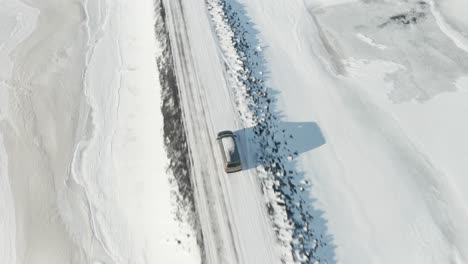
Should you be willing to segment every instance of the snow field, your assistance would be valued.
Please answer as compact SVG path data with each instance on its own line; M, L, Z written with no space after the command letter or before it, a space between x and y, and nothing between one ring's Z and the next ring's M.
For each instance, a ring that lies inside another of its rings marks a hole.
M2 69L0 87L0 168L1 209L0 224L0 263L17 263L200 263L200 255L194 232L189 225L175 219L176 203L170 192L175 189L169 182L170 174L166 171L168 162L163 144L159 78L155 61L160 52L154 33L154 3L150 1L79 1L59 2L52 0L29 3L33 7L10 0L1 2L0 53Z
M259 33L259 39L267 46L264 50L270 78L269 85L279 90L278 105L285 119L293 121L311 120L317 123L323 132L326 142L323 146L298 156L301 168L312 185L311 199L315 200L314 206L323 211L326 222L324 233L332 238L326 247L331 254L328 263L466 263L466 229L464 223L467 219L464 193L466 182L463 176L467 151L465 135L468 128L463 120L466 112L466 92L459 85L466 72L465 53L439 26L426 3L350 3L319 7L308 1L309 5L280 1L273 5L267 1L241 1ZM417 23L406 26L404 19L390 17L403 13L410 19L416 13ZM449 71L445 68L437 69L442 65L451 65ZM416 4L425 5L422 12Z
M13 62L9 53L31 33L35 25L38 15L37 10L30 8L23 4L17 1L3 1L0 5L0 67L2 70L0 73L0 127L3 127L4 123L9 121L9 105L8 100L11 87L9 85L7 81L12 74L13 66ZM0 230L0 263L16 263L16 223L15 210L13 196L10 184L8 169L9 162L2 131L0 131Z

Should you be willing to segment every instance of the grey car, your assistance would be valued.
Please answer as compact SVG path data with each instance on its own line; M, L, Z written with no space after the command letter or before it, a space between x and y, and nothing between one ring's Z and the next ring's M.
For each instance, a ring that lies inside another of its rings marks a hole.
M232 131L222 131L218 133L217 140L220 148L223 159L225 172L229 173L236 172L242 170L241 161L238 148L236 142L236 137Z

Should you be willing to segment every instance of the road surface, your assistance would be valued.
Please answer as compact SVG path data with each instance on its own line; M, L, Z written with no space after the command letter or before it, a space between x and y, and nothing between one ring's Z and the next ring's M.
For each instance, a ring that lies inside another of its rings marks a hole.
M165 0L166 21L170 37L185 124L191 159L196 208L200 219L207 263L280 263L279 249L266 208L259 181L254 169L247 170L227 175L223 170L222 159L215 141L217 132L224 130L239 130L244 128L235 108L234 99L227 84L227 73L223 64L215 35L212 31L204 0ZM247 138L241 134L239 139L241 147L248 152ZM244 162L253 162L246 159Z

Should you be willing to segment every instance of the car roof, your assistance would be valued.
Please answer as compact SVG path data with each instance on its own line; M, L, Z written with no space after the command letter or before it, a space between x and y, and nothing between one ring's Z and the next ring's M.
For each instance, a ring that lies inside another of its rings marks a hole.
M236 162L240 162L240 158L236 143L234 137L235 136L225 136L221 138L220 139L222 143L223 149L226 159L227 162L230 163Z

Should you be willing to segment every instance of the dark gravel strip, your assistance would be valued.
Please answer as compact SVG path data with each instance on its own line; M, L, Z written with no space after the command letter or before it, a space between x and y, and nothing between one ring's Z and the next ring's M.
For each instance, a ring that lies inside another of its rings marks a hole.
M155 28L155 34L158 41L163 48L162 55L156 58L160 79L160 83L162 88L161 93L162 102L161 109L164 121L164 142L168 159L170 163L167 169L173 175L175 180L171 180L171 184L175 184L178 189L171 194L176 198L178 209L176 216L179 221L189 221L191 225L197 234L197 243L201 250L202 258L202 263L206 262L204 257L203 238L197 212L195 206L193 189L191 179L190 159L180 100L176 76L174 70L174 65L170 39L166 23L166 13L162 0L155 0L155 11L156 15ZM189 219L185 219L184 215L188 215Z

